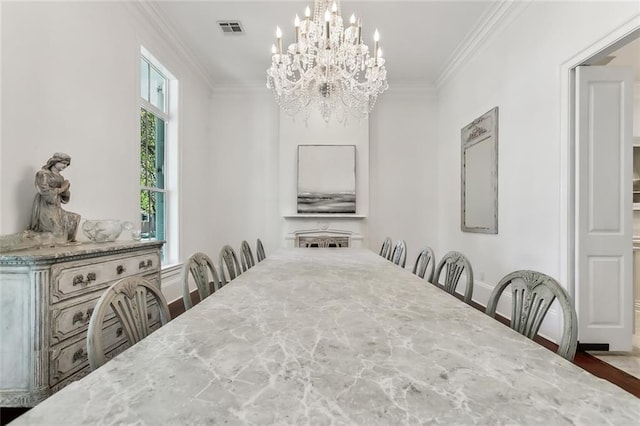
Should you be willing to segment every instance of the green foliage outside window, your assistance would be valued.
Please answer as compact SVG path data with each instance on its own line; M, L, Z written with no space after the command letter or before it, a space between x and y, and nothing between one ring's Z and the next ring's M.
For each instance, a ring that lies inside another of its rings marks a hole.
M166 223L166 200L164 176L165 170L165 132L169 117L167 99L168 79L164 73L150 63L145 57L141 57L140 68L140 93L141 99L140 122L140 219L141 235L143 239L152 239L164 240Z
M164 149L165 121L161 118L143 108L141 112L140 164L140 176L141 192L140 201L142 228L142 238L164 238L165 214L164 209L165 205L164 194Z
M140 121L141 125L140 152L141 153L140 160L141 161L140 168L141 172L140 177L140 185L143 187L156 187L157 176L156 163L156 140L157 130L156 125L157 119L155 115L141 108L141 116ZM147 191L141 191L140 205L142 213L152 217L155 213L155 192Z

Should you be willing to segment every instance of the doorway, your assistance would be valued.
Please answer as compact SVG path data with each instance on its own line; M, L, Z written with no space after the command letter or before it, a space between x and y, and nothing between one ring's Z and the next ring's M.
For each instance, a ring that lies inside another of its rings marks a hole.
M640 82L640 23L632 22L592 48L590 53L584 53L562 66L567 74L568 104L570 111L566 121L568 139L567 156L568 175L567 272L578 313L581 333L578 338L582 344L595 344L608 349L628 351L639 338L632 339L632 333L640 333L640 314L634 318L640 291L634 296L632 240L637 240L639 261L640 257L640 209L632 212L632 136L640 136L640 91L633 95ZM598 206L597 199L606 200L604 185L610 183L616 187L610 190L619 197L609 197L611 203ZM592 129L594 124L604 129L604 133ZM623 72L618 72L612 67L627 67ZM640 178L638 184L638 200L640 208ZM633 130L629 129L629 122L633 122ZM609 234L609 241L601 236Z
M632 213L633 277L632 282L633 290L632 306L633 324L633 334L631 342L632 347L631 351L621 352L611 352L589 351L592 355L635 377L640 379L640 38L636 38L608 55L604 60L607 67L630 67L633 71L634 84L633 109L633 129L632 168L633 172L632 181Z

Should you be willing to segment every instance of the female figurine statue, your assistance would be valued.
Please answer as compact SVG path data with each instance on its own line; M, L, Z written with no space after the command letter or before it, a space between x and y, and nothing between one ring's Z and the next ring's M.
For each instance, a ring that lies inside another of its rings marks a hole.
M29 230L39 232L51 232L57 241L75 241L80 215L62 209L61 204L66 204L70 199L70 183L59 173L70 164L71 159L69 155L62 153L55 153L36 174L35 181L37 193L34 199Z

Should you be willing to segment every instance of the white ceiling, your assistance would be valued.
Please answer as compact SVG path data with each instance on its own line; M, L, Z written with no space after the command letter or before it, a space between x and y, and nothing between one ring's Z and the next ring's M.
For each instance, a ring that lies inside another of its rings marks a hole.
M275 38L275 29L277 24L283 29L285 46L294 41L293 22L296 13L302 18L306 5L313 7L313 0L268 1L264 0L206 1L160 1L152 2L151 7L170 27L204 70L213 86L229 86L263 84L266 80L266 69L270 64L270 50ZM469 39L501 0L417 0L409 1L343 0L341 6L343 19L347 20L353 12L363 21L363 36L365 43L372 44L373 32L377 28L381 35L380 45L387 62L388 79L390 86L417 85L432 87L459 50L461 46L474 41ZM246 33L239 35L223 34L217 24L218 20L240 20Z

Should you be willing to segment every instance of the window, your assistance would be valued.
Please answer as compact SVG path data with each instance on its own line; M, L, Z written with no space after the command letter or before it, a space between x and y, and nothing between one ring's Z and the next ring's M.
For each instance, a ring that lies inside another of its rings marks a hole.
M170 74L150 55L143 49L140 64L140 186L141 233L143 239L167 241L163 250L163 264L171 260L175 251L169 242L169 235L177 220L171 214L170 203L175 202L170 179L171 172L167 159L172 141L171 135L176 133L172 129L175 125L175 112L169 99L176 95L174 91L177 87ZM171 238L173 244L176 238Z

